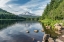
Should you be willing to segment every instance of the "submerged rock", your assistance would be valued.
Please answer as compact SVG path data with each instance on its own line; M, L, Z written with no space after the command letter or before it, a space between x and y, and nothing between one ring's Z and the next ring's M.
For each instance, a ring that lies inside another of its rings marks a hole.
M38 30L34 30L35 33L36 31L36 33L40 31Z
M38 41L36 42L41 42L39 41Z
M26 32L27 33L29 33L28 29Z
M44 30L40 30L43 32L44 32Z

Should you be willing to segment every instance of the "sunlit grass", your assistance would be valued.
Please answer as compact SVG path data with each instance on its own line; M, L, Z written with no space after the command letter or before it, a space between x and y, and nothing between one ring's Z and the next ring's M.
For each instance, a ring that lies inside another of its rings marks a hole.
M44 23L44 26L47 26L48 25L52 27L53 28L55 27L53 26L57 23L63 23L64 26L64 20L55 20L47 19L43 19L45 20L40 20L40 22Z

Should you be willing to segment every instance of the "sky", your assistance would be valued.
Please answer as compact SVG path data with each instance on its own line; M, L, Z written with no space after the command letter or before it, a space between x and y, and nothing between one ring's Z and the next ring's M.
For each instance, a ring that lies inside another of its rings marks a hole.
M36 15L37 15L41 16L46 6L50 1L51 0L0 0L0 8L1 8L9 12L13 13L17 15L21 14L27 11Z

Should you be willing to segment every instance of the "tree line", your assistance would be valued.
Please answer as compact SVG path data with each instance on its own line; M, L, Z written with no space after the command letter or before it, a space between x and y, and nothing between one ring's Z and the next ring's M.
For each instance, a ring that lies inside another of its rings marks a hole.
M25 18L21 17L19 17L19 16L12 13L6 11L0 8L0 19L24 19L25 21Z
M48 19L59 20L64 19L64 0L51 0L50 4L47 4L46 9L45 7L44 13L43 13L41 18L44 19Z

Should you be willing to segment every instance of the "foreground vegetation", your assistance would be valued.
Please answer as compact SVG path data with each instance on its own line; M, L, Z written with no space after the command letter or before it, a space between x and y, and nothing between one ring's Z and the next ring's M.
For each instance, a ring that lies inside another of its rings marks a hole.
M47 6L45 10L44 11L43 16L42 14L42 19L51 19L56 20L60 20L64 19L64 0L51 0L50 4L47 4Z
M55 20L47 19L43 19L45 20L40 20L44 25L45 26L52 26L50 27L54 28L54 25L57 23L63 23L64 26L64 20Z
M64 24L63 20L64 22L64 0L51 0L50 4L47 4L46 9L45 7L44 14L43 12L41 19L39 20L43 23L45 24L43 25L49 25L53 27L51 28L54 28L54 24L59 23L63 23Z

